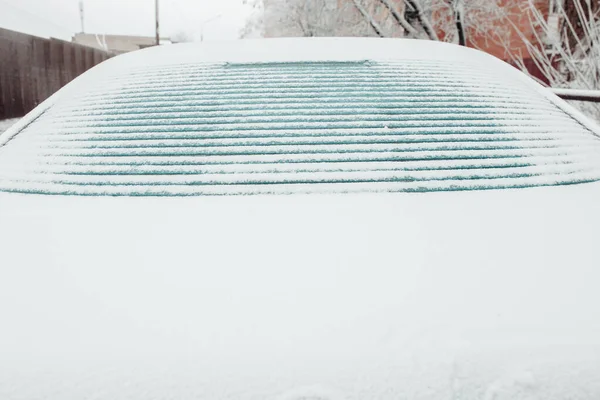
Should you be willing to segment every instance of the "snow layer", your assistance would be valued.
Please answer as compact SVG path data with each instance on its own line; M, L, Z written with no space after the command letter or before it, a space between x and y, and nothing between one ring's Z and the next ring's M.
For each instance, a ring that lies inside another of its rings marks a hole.
M6 119L0 120L0 135L13 125L20 119L16 118L13 118L15 119Z
M240 194L387 191L431 191L512 188L580 183L600 180L600 144L598 127L519 72L497 60L476 51L443 44L398 40L325 39L312 41L274 40L221 44L172 46L137 52L108 61L90 71L48 100L0 139L0 191L35 193L89 195L171 196Z
M562 97L575 97L592 100L600 98L600 91L598 90L575 89L565 88L552 88L551 91L555 94Z
M0 355L0 399L12 400L282 399L372 399L551 400L600 398L600 321L598 233L600 184L474 192L194 198L112 198L50 197L0 193Z
M600 398L600 317L598 240L600 183L473 192L319 194L282 196L129 198L42 196L0 192L0 400L58 400L236 399L313 400L370 399L552 400ZM256 187L283 188L282 192L351 191L519 187L598 180L597 127L557 98L510 68L476 52L433 43L408 41L328 40L305 43L291 40L146 50L112 59L74 81L0 137L0 171L2 190L81 194L211 194L260 192ZM289 61L315 61L309 66L289 65ZM260 61L282 62L286 65L256 65Z

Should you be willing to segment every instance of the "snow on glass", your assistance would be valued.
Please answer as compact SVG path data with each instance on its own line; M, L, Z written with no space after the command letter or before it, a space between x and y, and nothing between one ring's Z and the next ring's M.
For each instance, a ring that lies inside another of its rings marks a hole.
M298 55L280 51L282 41L269 42L277 50L260 60L269 45L252 43L259 54L245 60L236 49L190 56L191 46L155 49L114 59L83 76L32 113L27 123L22 123L0 138L7 144L0 150L0 190L31 193L117 195L176 195L380 191L424 191L514 188L587 182L600 180L600 143L588 121L511 68L488 56L451 46L440 51L439 44L421 43L419 50L412 41L382 41L373 49L353 53L333 51L330 57L322 54L324 40L298 50ZM365 41L357 40L358 47L365 47Z

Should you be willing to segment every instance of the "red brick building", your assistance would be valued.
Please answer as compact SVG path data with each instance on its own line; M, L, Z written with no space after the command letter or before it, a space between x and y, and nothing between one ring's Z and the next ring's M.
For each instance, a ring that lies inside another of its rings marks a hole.
M549 7L552 0L536 0L532 2L536 9L532 10L529 3L523 0L502 0L498 3L502 8L500 13L488 10L479 11L475 8L466 11L473 14L466 17L466 38L467 46L479 49L516 66L522 62L532 75L544 81L545 79L533 59L530 49L534 48L544 51L546 34L532 23L540 16L547 22L550 12ZM441 23L444 19L453 18L451 13L446 7L446 12L431 16L438 29L438 34L443 41L446 35L442 28L450 24Z
M522 60L534 76L541 77L530 54L531 46L544 51L543 35L535 30L531 22L534 18L528 0L500 0L501 10L495 9L493 0L465 0L465 32L467 46L482 50L510 63L516 64L515 59ZM275 18L265 18L264 36L269 37L294 36L377 36L375 30L357 8L354 0L298 0L299 4L282 0L263 0L266 12L280 9ZM425 15L441 40L456 42L456 20L447 0L433 0L430 9L425 10ZM359 0L359 2L373 19L384 37L405 37L406 33L383 2L374 0ZM405 0L388 0L393 8L418 31L423 31L415 12L408 7ZM535 6L544 19L548 19L550 5L558 0L532 0Z
M521 60L527 67L531 74L543 80L543 77L532 58L530 51L532 46L544 52L544 34L535 28L532 22L537 19L527 0L499 0L500 10L496 7L494 2L486 0L466 0L464 21L466 41L466 45L486 52L512 64L517 64L516 59ZM433 26L440 40L456 42L456 20L452 10L447 0L434 0L431 4L431 9L423 11ZM388 9L379 1L364 2L376 22L383 28L386 37L405 37L405 32L393 18ZM413 26L421 31L416 14L407 7L405 0L389 0L401 15ZM546 22L551 13L549 9L552 2L559 0L533 0L536 11ZM338 7L352 3L354 0L338 0Z

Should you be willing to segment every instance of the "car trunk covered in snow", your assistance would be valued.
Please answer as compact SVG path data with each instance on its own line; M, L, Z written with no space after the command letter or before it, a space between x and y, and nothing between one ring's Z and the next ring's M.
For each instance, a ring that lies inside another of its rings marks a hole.
M119 399L175 398L182 399L363 399L533 399L596 398L600 391L600 302L598 288L598 184L576 186L495 191L412 194L312 195L156 199L48 197L0 194L1 279L0 390L4 399L78 399L82 398Z
M600 318L598 230L600 225L597 128L561 101L500 62L471 50L427 42L372 40L274 40L225 45L181 46L146 50L112 59L78 79L0 138L0 252L0 397L8 399L140 399L155 398L202 399L594 399L600 395ZM253 196L209 196L205 194L258 194Z

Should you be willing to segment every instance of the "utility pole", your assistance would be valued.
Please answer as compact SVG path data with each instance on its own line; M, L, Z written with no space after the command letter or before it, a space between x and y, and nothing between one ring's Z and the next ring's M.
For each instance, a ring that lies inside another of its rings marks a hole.
M160 38L159 19L159 0L155 0L155 37L156 45L160 45Z
M80 0L79 3L80 20L81 24L81 33L85 33L84 24L84 5L83 0Z

